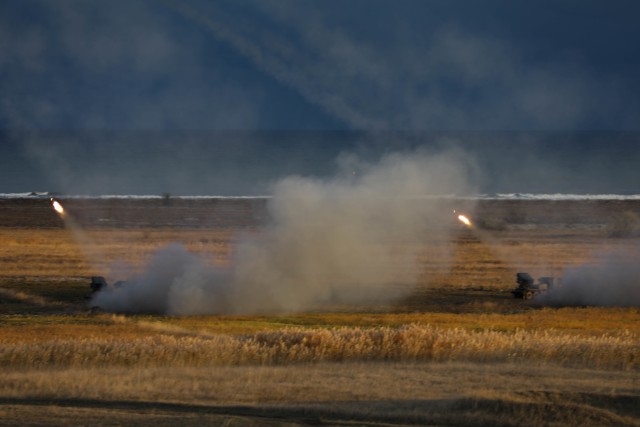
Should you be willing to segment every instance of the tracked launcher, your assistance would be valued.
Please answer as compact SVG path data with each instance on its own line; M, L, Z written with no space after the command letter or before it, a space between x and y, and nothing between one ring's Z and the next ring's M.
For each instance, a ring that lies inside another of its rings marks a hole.
M511 291L515 299L531 300L540 294L545 293L553 289L555 285L561 281L553 277L547 276L540 277L536 283L533 278L529 273L523 272L518 272L516 276L517 287Z

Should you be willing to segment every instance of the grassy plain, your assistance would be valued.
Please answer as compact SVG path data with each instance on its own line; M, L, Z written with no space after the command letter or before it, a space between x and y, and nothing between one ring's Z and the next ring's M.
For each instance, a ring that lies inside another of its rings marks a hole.
M526 217L513 206L487 206L483 215L498 216L510 226L500 230L456 230L452 239L428 245L413 242L424 272L415 283L404 284L406 297L390 305L324 305L304 313L276 313L251 316L172 316L88 314L84 298L88 291L88 276L107 273L114 262L125 259L135 270L157 249L171 242L182 242L188 249L226 264L238 237L261 232L251 208L215 206L217 210L243 217L230 225L219 219L193 228L194 215L205 216L212 206L196 206L195 213L183 206L128 207L126 221L108 206L99 212L108 226L88 222L93 216L78 208L76 215L83 231L70 232L36 204L0 209L9 223L0 230L0 425L85 424L194 425L209 424L256 425L640 425L640 311L636 308L592 307L544 307L512 299L510 292L516 271L527 270L534 275L560 275L565 267L589 262L594 251L638 246L638 239L608 239L602 211L572 205L571 216L582 221L569 227L556 215L555 223L542 223L534 216ZM154 227L145 222L149 217L166 225ZM445 252L451 269L441 269Z

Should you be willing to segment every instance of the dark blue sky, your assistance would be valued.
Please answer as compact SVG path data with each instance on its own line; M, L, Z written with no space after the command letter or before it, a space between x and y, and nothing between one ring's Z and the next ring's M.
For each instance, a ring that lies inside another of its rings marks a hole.
M438 0L392 1L218 0L128 0L103 1L55 0L3 0L0 4L0 128L9 129L250 129L537 130L639 129L640 112L640 30L640 3L635 0L590 1Z
M271 180L289 173L319 175L330 173L340 153L354 151L368 156L451 140L471 151L483 168L487 191L638 191L640 151L640 3L636 0L541 0L536 2L511 0L214 0L1 0L0 5L0 192L43 190L102 193L155 193L160 192L213 194L263 193ZM519 162L547 166L522 175ZM87 170L92 170L92 179L85 179Z

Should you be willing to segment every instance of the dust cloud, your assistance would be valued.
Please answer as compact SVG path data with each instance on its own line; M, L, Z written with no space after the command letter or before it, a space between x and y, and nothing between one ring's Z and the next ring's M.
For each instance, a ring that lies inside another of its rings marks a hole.
M627 307L640 306L640 265L638 261L640 257L640 248L623 248L600 253L595 256L591 262L579 266L566 269L560 286L556 286L553 290L539 297L539 302L547 305L580 306L620 306Z
M389 154L374 163L364 162L353 156L341 156L339 172L331 179L314 179L298 176L291 176L275 182L268 206L270 221L261 234L240 238L228 265L223 267L188 251L178 244L161 249L151 259L143 272L119 287L112 286L98 292L91 303L108 311L153 312L180 315L230 313L254 313L274 311L299 311L324 303L390 302L407 291L422 271L416 260L417 251L434 242L448 242L448 235L456 225L449 209L450 195L474 194L470 182L477 182L473 163L463 151L452 149L435 153L424 150Z

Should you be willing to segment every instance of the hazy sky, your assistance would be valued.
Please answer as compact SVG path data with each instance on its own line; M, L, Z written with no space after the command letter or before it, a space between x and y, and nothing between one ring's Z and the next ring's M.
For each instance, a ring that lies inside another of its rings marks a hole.
M251 144L238 144L218 134L211 138L201 135L194 144L173 133L156 151L148 133L115 137L107 132L126 130L145 131L294 130L329 131L515 131L519 132L594 131L638 131L640 127L640 3L636 0L527 1L509 0L321 0L175 0L1 0L0 5L0 151L0 192L39 187L103 192L155 191L160 185L153 171L161 167L182 180L167 180L164 189L179 181L192 186L209 178L204 165L196 175L188 161L211 162L217 169L229 167L228 157L244 164L243 179L258 181L275 174L259 172L266 145L274 169L298 173L308 166L311 173L328 170L326 164L342 151L369 145L385 151L393 150L394 139L313 137L313 142L279 152L277 138L260 138L259 151ZM123 176L103 178L100 186L76 182L80 167L91 160L95 169L115 168ZM626 135L613 150L621 160L638 159L637 137ZM130 182L141 182L140 176L127 177L120 163L142 165L153 185L133 187ZM52 136L49 131L101 131L100 136ZM61 159L61 170L43 170L41 166L52 158ZM204 153L183 155L179 167L172 163L171 151ZM577 150L581 140L573 138L559 152ZM220 172L227 182L238 181L233 169ZM533 159L557 157L536 149ZM618 187L634 173L619 172ZM298 166L289 168L276 164L279 158L291 165L302 158ZM550 147L546 134L534 136ZM258 155L258 163L250 162L251 152ZM586 159L597 164L599 154Z
M638 129L640 116L640 3L635 0L589 1L445 0L387 1L365 0L226 0L126 0L3 0L0 4L0 124L1 128L110 129L481 129L501 130L556 129Z

